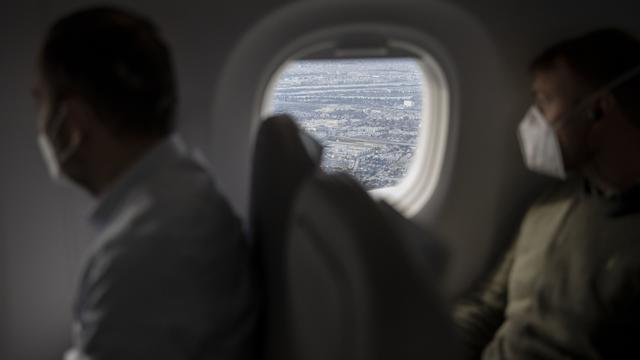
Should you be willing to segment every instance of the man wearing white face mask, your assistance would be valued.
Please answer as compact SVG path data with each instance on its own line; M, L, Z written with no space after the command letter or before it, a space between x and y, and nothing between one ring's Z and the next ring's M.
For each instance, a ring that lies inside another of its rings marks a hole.
M64 358L68 360L87 359L252 359L256 311L248 252L239 221L216 188L203 162L191 152L175 133L176 88L169 50L154 25L139 15L107 7L79 11L60 20L49 30L39 57L34 95L38 109L38 141L51 174L55 180L65 179L85 189L98 200L92 219L97 235L86 259L76 298L73 329L73 345Z
M491 276L472 294L461 300L454 313L459 332L467 347L469 358L500 359L638 358L640 354L636 341L640 336L640 311L636 310L640 294L640 101L640 41L618 30L600 30L556 45L537 58L532 67L535 104L520 123L518 132L525 163L530 169L565 181L539 198L527 212L515 241Z

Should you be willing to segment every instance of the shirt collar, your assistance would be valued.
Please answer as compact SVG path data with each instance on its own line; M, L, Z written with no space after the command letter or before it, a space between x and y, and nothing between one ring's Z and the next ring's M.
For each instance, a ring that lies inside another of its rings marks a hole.
M186 152L186 146L178 135L174 135L167 138L151 148L107 189L107 191L100 196L90 218L91 224L98 229L108 223L132 189L144 181L159 167L166 163L167 158L175 157L178 154Z

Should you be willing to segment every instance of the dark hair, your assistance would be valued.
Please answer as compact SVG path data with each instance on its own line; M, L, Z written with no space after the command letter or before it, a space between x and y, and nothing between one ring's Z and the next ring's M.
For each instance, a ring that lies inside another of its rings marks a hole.
M172 132L175 126L175 111L177 100L173 66L168 48L152 23L140 15L110 7L97 7L76 12L57 21L49 31L42 50L40 64L42 75L55 103L70 94L79 95L95 109L103 123L117 135L154 136L164 136Z
M594 91L606 85L640 65L640 41L626 32L618 29L609 28L594 31L581 36L564 41L555 45L548 49L536 58L531 65L531 72L543 71L554 67L559 60L564 60L574 72L590 85ZM630 116L631 121L640 127L640 102L636 101L640 93L640 73L633 78L612 90L612 92L625 112Z

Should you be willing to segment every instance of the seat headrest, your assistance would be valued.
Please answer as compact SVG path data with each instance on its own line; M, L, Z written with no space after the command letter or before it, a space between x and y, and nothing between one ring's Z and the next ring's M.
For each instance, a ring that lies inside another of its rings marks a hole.
M260 126L255 143L252 166L250 217L251 232L254 237L259 237L266 233L277 237L283 235L286 220L290 211L290 206L302 181L318 168L322 153L322 146L298 127L293 119L287 115L275 115L264 120ZM265 226L269 226L271 231L263 231Z

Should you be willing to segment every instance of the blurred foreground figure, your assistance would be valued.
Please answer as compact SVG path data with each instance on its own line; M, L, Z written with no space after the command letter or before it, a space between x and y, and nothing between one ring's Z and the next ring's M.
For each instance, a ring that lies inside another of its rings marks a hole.
M169 50L154 25L139 15L112 8L94 8L74 13L56 22L48 32L37 63L37 81L33 89L38 111L39 144L53 179L69 181L85 189L98 200L91 220L97 233L85 263L76 299L73 330L73 347L64 357L69 360L82 359L250 359L256 316L247 250L239 221L217 189L205 166L174 133L177 98L173 67Z

